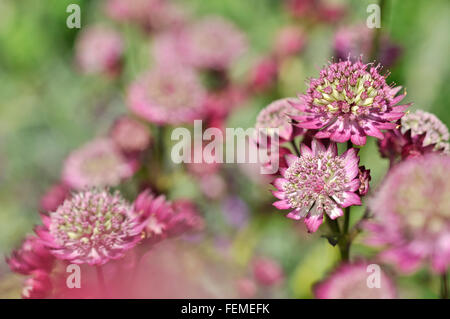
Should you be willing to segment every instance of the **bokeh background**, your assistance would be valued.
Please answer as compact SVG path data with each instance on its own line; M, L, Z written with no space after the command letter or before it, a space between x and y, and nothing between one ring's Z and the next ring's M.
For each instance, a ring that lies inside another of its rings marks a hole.
M8 255L39 220L38 211L40 199L49 187L59 180L64 158L73 150L96 136L105 134L116 117L127 112L124 86L101 77L81 75L74 67L74 44L79 30L66 28L66 7L71 3L78 3L82 9L82 29L94 22L108 21L101 9L102 1L48 0L44 1L28 0L1 0L0 5L0 256ZM318 233L309 236L302 225L286 219L265 203L270 202L269 186L264 187L254 182L235 165L227 168L238 180L244 214L237 226L224 213L223 202L202 202L201 191L193 178L175 166L177 177L168 193L169 198L187 197L195 200L201 207L208 225L208 242L196 246L196 254L204 255L217 254L223 248L232 267L245 274L251 258L261 255L272 258L282 266L285 274L284 283L273 292L273 296L301 298L311 298L310 286L328 271L338 257L337 249L331 247ZM402 55L389 69L391 75L388 80L406 88L408 93L407 102L414 102L413 109L419 108L435 113L445 124L450 125L449 99L450 66L448 59L450 44L450 3L445 0L386 0L386 15L382 15L382 28L402 50ZM282 0L184 0L179 2L194 16L221 15L234 22L249 38L249 50L232 71L238 82L243 80L252 64L271 50L277 32L292 21ZM346 15L337 22L319 24L307 29L307 43L303 52L284 62L279 74L278 95L282 97L304 92L306 79L317 75L319 68L333 58L333 36L338 26L364 23L368 15L365 8L376 0L325 1L345 8ZM133 25L115 25L125 37L126 48L123 74L121 81L130 82L150 64L149 51L152 39ZM438 282L425 272L420 272L411 277L397 277L401 297L435 298ZM269 95L259 95L245 101L245 105L236 109L228 120L227 127L252 127L259 111L275 98ZM379 157L374 140L370 139L368 145L361 151L361 162L372 170L372 188L379 182L388 166L387 161ZM0 297L19 297L22 278L12 275L2 257L0 261ZM374 252L356 241L352 253L369 256Z

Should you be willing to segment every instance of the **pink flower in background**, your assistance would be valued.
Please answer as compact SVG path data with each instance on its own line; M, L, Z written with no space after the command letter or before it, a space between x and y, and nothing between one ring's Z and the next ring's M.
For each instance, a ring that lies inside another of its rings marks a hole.
M405 142L404 138L398 129L394 129L384 133L384 138L380 140L376 140L381 157L389 159L393 163L397 157L401 154L403 146Z
M122 116L116 120L111 130L110 134L111 138L121 151L127 154L131 153L140 152L146 149L149 145L151 141L150 131L149 128L139 121L138 121L127 116Z
M10 257L5 259L6 261L12 271L25 275L30 275L34 271L38 270L42 270L48 272L51 270L54 260L53 256L48 249L44 244L41 239L35 236L29 235L25 238L20 249L13 251Z
M133 175L136 168L134 163L127 161L116 146L111 140L102 138L90 142L86 144L79 149L72 152L65 161L63 172L63 181L69 186L77 190L81 190L87 187L93 187L114 186L118 185L121 181Z
M244 90L236 86L230 86L221 90L209 92L205 101L204 108L206 116L210 119L210 123L213 122L212 124L217 123L224 119L234 110L241 105L241 103L245 101L247 94ZM222 128L223 125L218 125L214 127Z
M293 119L299 122L297 125L302 128L320 130L315 134L315 138L328 138L339 143L349 141L357 145L365 145L367 136L372 136L380 139L384 137L381 130L394 130L398 124L392 122L401 118L409 104L395 106L405 97L405 93L396 97L401 87L392 88L386 84L385 77L378 73L378 67L371 66L360 61L354 63L349 60L332 64L320 71L320 78L310 80L309 87L305 95L299 96L301 102L293 105L306 114L299 116L294 116Z
M260 284L266 286L272 286L277 284L282 281L284 276L283 271L281 267L275 260L267 258L257 258L253 263L253 274L256 281Z
M239 30L230 22L221 17L209 16L195 23L188 28L185 33L185 46L186 50L185 55L186 60L194 67L213 69L225 69L229 67L246 51L247 45L247 40L244 33Z
M279 138L281 143L292 140L296 136L303 134L306 130L295 127L292 123L291 117L300 116L302 113L297 109L292 106L297 100L294 98L283 98L285 99L280 99L273 102L260 111L259 115L257 117L255 127L257 130L262 129L269 129L268 132L270 134L271 129L278 129Z
M164 195L156 196L147 190L139 195L134 204L134 214L139 220L143 221L144 225L145 240L153 244L170 237L175 237L194 230L201 230L205 224L200 216L194 204L187 200L178 200L172 203L167 202Z
M450 156L430 154L425 156L405 161L395 166L390 172L369 203L369 207L374 216L376 221L366 222L366 228L371 232L367 242L373 245L384 245L385 249L380 256L385 260L393 263L401 270L407 272L414 271L424 262L431 264L432 270L439 273L445 272L450 264L450 200Z
M137 115L153 123L160 125L189 123L196 119L201 119L203 115L203 108L206 96L206 92L195 72L191 69L179 66L171 67L158 67L142 76L130 86L128 94L128 107Z
M306 36L302 30L298 26L292 25L294 26L287 26L280 30L277 36L275 46L275 51L279 57L284 57L298 54L300 52L304 49L305 44L306 40Z
M303 218L309 232L315 232L322 223L324 214L328 215L331 219L335 219L343 215L343 208L354 205L361 205L361 199L356 193L361 185L358 176L358 167L359 159L356 148L351 148L341 155L337 155L337 147L335 143L331 143L327 149L317 140L312 140L312 150L304 144L300 145L301 157L297 157L293 155L286 155L288 169L281 169L282 178L277 178L273 183L277 190L272 193L280 200L272 204L279 209L292 209L286 217L298 220Z
M105 73L111 75L115 75L120 71L122 54L123 54L123 42L120 34L107 26L95 25L82 30L77 40L75 49L76 61L77 65L83 73L92 74Z
M48 272L40 270L36 270L31 273L31 277L28 278L25 283L25 286L22 291L22 298L27 299L41 299L45 298L49 296L52 290L52 285L50 277Z
M315 285L313 290L316 298L321 299L395 299L397 296L396 290L393 280L381 269L379 281L379 287L375 286L369 288L369 276L376 275L372 272L368 271L369 263L360 261L350 264L342 264L330 274L327 278ZM377 284L376 281L370 284Z
M52 186L45 194L41 199L40 203L40 207L41 211L46 212L51 212L56 210L64 201L66 199L70 196L70 190L68 186L63 183L59 183Z
M48 216L42 215L43 226L36 227L36 233L56 258L66 260L77 264L102 265L111 260L120 258L140 241L142 232L145 226L145 220L139 220L133 216L132 206L123 199L119 193L111 194L106 190L95 190L81 192L76 194Z
M447 126L438 119L434 114L420 110L416 110L418 111L406 113L403 118L402 116L400 130L403 135L410 129L412 138L424 134L424 137L422 146L434 145L434 150L444 150L449 151L449 141L450 135Z
M277 61L272 57L267 57L258 62L250 72L250 76L249 83L250 89L258 92L262 92L268 90L274 86L278 76L278 72L279 66Z
M360 25L345 26L338 29L334 37L334 52L336 60L345 60L349 57L358 57L362 55L366 62L370 57L374 35L374 29L369 29L365 24L358 24ZM377 59L383 66L388 67L392 66L400 56L402 52L401 47L393 43L391 39L386 35L382 34L380 41L380 46Z
M257 288L255 282L252 280L248 278L242 278L238 280L236 284L238 292L240 298L244 298L246 299L250 298L254 298L257 292Z
M166 0L109 0L106 2L105 9L106 13L113 19L120 22L133 22L140 25L147 30L160 30L180 26L185 22L187 18L185 10L177 5L172 1Z

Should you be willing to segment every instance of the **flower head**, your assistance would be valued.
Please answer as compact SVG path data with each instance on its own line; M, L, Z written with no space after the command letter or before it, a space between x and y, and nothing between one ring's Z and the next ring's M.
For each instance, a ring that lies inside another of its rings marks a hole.
M54 258L48 249L44 244L41 239L35 236L28 235L24 241L20 249L13 251L10 257L5 259L12 271L25 275L30 275L33 271L38 270L50 271L53 264Z
M81 190L87 187L117 186L122 180L131 176L134 172L135 168L133 164L125 159L116 146L111 140L101 138L96 140L92 141L71 153L64 164L63 175L63 181L69 186L77 190Z
M392 280L385 272L381 271L379 281L379 287L369 287L368 282L368 278L370 274L368 271L370 264L360 261L352 264L342 264L326 279L315 285L314 290L315 297L321 299L392 299L396 298L396 289Z
M73 263L81 264L86 263L90 265L101 265L113 259L121 258L127 250L132 249L140 240L144 222L133 217L132 206L123 199L119 193L111 194L107 191L94 189L76 194L48 216L42 215L44 225L36 227L36 233L50 249L53 255L59 259L67 260Z
M22 291L22 298L27 299L41 299L46 298L50 294L52 289L52 285L49 274L48 272L41 270L37 270L32 272L32 276L27 279L25 283L25 286Z
M436 272L444 272L450 266L450 203L448 199L450 195L450 157L434 154L430 154L402 162L394 167L369 203L369 206L375 217L375 221L366 223L367 228L371 233L367 241L371 244L378 245L386 245L386 250L381 253L381 257L395 264L402 270L406 272L416 270L423 260L431 263L431 268Z
M106 73L111 75L115 75L119 71L121 58L123 53L123 43L120 34L113 30L105 26L97 25L82 31L76 43L76 62L82 72L90 74L101 73Z
M315 232L323 221L323 214L326 213L331 219L335 219L343 215L342 208L361 204L360 198L355 192L360 188L360 181L358 177L358 166L359 160L356 149L351 148L341 155L337 155L337 147L335 143L331 143L327 149L318 140L312 140L312 150L304 144L301 145L301 157L287 154L286 159L288 165L288 169L281 169L282 178L275 179L274 186L278 189L272 193L280 200L272 204L279 209L293 209L286 217L298 220L303 218L309 232Z
M202 117L202 110L206 96L206 92L195 72L191 69L179 66L176 66L164 68L158 67L143 76L130 86L128 97L128 107L135 113L148 121L159 125L188 123L194 120Z
M287 26L280 30L279 34L277 36L275 47L275 51L279 57L284 57L294 55L302 51L305 45L305 35L302 30L295 26Z
M447 126L443 123L433 114L420 110L416 110L418 111L406 113L404 117L402 117L400 130L403 135L409 130L411 130L411 137L413 138L419 135L425 134L423 142L423 146L434 145L434 149L438 150L441 149L448 149L450 147L448 142L450 137Z
M193 66L201 68L216 69L227 69L239 57L245 52L247 45L247 41L244 34L239 30L230 22L220 17L207 17L192 25L186 32L185 35L186 60Z
M297 109L292 106L296 99L288 98L283 98L285 99L280 99L273 102L264 108L259 114L257 118L255 128L258 129L270 129L278 129L278 133L281 140L281 142L288 141L292 140L295 136L301 134L306 130L296 128L292 123L290 116L300 116L301 112Z
M378 73L378 67L370 66L359 61L354 63L348 60L332 64L320 71L320 78L311 80L306 94L300 97L301 102L295 105L304 115L292 118L300 123L296 124L302 128L320 130L316 133L315 138L328 138L336 142L345 142L349 140L356 145L365 145L367 134L383 140L383 134L380 130L391 130L396 128L397 124L392 122L399 119L404 115L404 111L409 105L395 105L404 98L405 94L395 96L401 87L392 88L386 84L385 77Z
M143 151L149 146L151 139L150 133L148 128L142 123L127 116L123 116L118 119L114 124L110 133L112 139L122 152L126 153L126 154Z

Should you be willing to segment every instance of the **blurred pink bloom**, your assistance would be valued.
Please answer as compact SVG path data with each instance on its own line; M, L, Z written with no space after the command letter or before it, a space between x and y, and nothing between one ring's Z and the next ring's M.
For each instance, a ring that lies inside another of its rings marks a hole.
M230 86L218 91L213 91L208 93L204 106L205 112L210 119L210 121L225 119L231 112L243 102L244 102L248 94L244 90L238 87L234 86Z
M275 260L267 258L257 258L253 263L253 274L256 281L260 284L266 286L272 286L277 284L282 281L284 276L283 271L281 267Z
M127 161L113 142L108 139L100 138L86 144L79 149L72 152L65 161L63 172L63 181L69 186L77 190L81 190L87 187L117 186L123 180L133 175L136 168L135 163Z
M160 125L189 123L196 119L201 119L203 115L203 108L206 95L206 92L195 72L191 69L175 65L172 67L158 67L144 75L134 82L129 89L128 96L128 106L134 113L150 122Z
M299 97L301 102L293 105L306 114L304 115L291 117L300 123L296 124L302 128L320 130L315 134L315 138L329 138L333 141L341 143L351 140L352 144L361 145L366 144L366 135L380 139L384 137L381 130L391 130L396 128L397 124L392 122L401 118L409 104L395 106L405 97L405 93L396 97L401 87L392 88L386 84L385 77L378 73L378 66L374 67L359 61L354 63L349 60L331 64L320 71L320 78L311 80L306 94Z
M263 59L256 64L254 68L250 71L250 75L249 84L251 90L258 92L262 92L268 90L274 86L276 82L278 75L278 71L279 67L277 61L273 57L269 57Z
M209 16L195 23L189 27L184 34L185 48L186 48L185 57L189 64L199 68L218 69L225 69L229 67L246 51L247 45L247 40L243 32L239 30L230 22L221 17Z
M204 224L194 204L187 200L178 200L172 203L168 202L163 195L156 196L147 190L139 195L134 204L134 214L139 220L143 221L144 225L145 241L148 243L154 244L170 237L176 237L189 232L202 229Z
M351 264L342 264L336 269L325 279L314 286L314 294L316 298L321 299L395 299L397 295L395 285L389 276L388 276L381 269L379 281L379 287L375 286L371 287L368 286L369 276L376 274L368 271L369 263L360 261Z
M359 24L357 25L340 27L335 34L334 39L334 52L336 60L345 60L350 57L358 57L362 55L366 62L370 57L372 48L374 33L374 29L370 29L364 24ZM377 53L378 59L377 59L383 66L388 67L392 66L400 56L402 51L400 46L394 44L386 34L381 36L379 52Z
M306 40L304 32L297 26L287 26L280 30L277 36L275 46L275 51L279 57L283 57L295 55L302 51L305 45Z
M241 228L247 225L249 220L249 209L247 203L237 196L230 196L225 198L221 205L223 214L228 224L232 226L237 228Z
M106 191L98 190L79 192L48 216L41 215L44 226L36 226L36 233L56 258L79 264L102 265L111 260L121 258L127 251L135 246L141 239L141 234L145 225L145 220L138 220L132 216L132 207L118 193L112 194Z
M257 289L256 285L254 281L248 278L242 278L237 281L237 288L239 295L240 298L244 298L246 299L255 297L257 290Z
M319 0L286 0L287 5L287 9L290 14L296 18L309 19L319 22L334 23L343 18L346 13L345 7L338 5L329 4L325 1Z
M151 141L150 130L142 123L127 116L122 116L116 120L111 130L110 134L111 138L121 151L127 154L144 151L149 145Z
M51 294L52 288L52 284L49 275L50 274L45 271L40 270L36 270L31 273L31 277L26 280L25 285L22 292L22 298L27 299L42 299L47 297Z
M227 189L227 185L224 179L221 175L217 173L211 174L205 174L199 176L199 185L202 192L207 198L212 199L218 199L225 195ZM214 164L205 164L210 166ZM200 163L195 165L201 165Z
M356 148L351 148L341 155L337 155L337 147L335 143L331 143L327 149L317 140L312 140L312 150L304 144L300 145L301 157L290 155L285 156L288 165L288 169L281 169L282 178L277 178L272 184L278 189L272 193L280 200L272 204L279 209L293 209L286 217L298 220L303 218L309 232L315 232L323 222L323 214L326 213L333 220L343 215L343 208L355 205L361 205L361 199L356 193L361 185L358 176L358 167L359 159Z
M104 73L113 76L117 74L120 70L123 51L123 42L119 33L114 30L102 25L97 25L86 28L81 31L76 43L76 61L77 65L83 73L92 74Z
M450 207L450 157L445 155L431 154L401 162L392 169L369 203L369 207L375 217L375 221L366 223L366 228L371 232L367 242L374 245L383 245L387 248L380 254L382 258L395 264L401 270L407 272L414 271L424 262L430 263L432 270L438 273L446 272L450 264L450 221L449 217Z
M306 130L294 126L292 123L291 117L299 116L303 114L297 109L292 106L298 100L294 98L284 98L272 102L269 105L262 109L257 117L255 127L258 130L268 129L268 135L272 131L269 129L278 129L280 143L293 140L296 136L303 134Z
M52 212L56 210L64 201L66 199L70 196L70 190L68 186L63 183L59 183L52 186L45 194L41 199L40 204L40 210L43 212Z
M5 259L6 261L12 271L25 275L30 275L33 271L40 270L44 271L49 272L53 266L54 258L48 249L41 240L37 236L28 235L25 239L20 249L13 251L10 257Z
M179 26L184 24L187 18L185 10L177 5L173 1L165 0L108 0L105 7L106 13L113 19L120 22L133 22L140 25L144 28L150 31L154 30L159 31L165 29Z

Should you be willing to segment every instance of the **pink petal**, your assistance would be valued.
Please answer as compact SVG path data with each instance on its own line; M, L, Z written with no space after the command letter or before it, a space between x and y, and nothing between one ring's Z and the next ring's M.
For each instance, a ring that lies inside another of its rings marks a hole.
M325 152L326 150L323 144L318 141L317 139L313 139L312 142L312 152L316 155L321 152Z
M343 216L343 210L337 205L335 205L333 209L331 211L327 211L328 216L333 220L341 216Z
M286 156L285 154L285 159L287 163L288 166L290 166L299 158L296 156L291 154L287 154Z
M366 142L366 137L363 130L358 126L352 125L351 128L351 142L356 145L364 145Z
M281 200L284 200L285 198L285 192L281 191L272 191L272 194L277 198Z
M303 156L308 155L313 156L313 152L312 151L309 147L304 144L301 144L300 149L301 155Z
M283 189L284 184L288 182L286 179L282 178L279 178L275 179L272 183L276 188L282 191Z
M355 193L346 191L343 195L344 198L342 203L341 204L342 207L344 208L355 205L361 205L361 201L360 197L356 194Z
M337 144L333 142L331 142L328 147L327 152L332 155L335 156L337 156Z
M273 205L274 206L278 209L287 209L291 208L290 204L286 200L282 200L280 201L274 202Z
M320 225L322 224L323 220L323 214L314 214L310 213L304 220L304 224L305 223L308 230L308 232L313 233L311 232L316 232Z
M367 126L363 126L363 129L364 131L367 135L375 137L379 139L383 139L384 137L383 133L377 128L372 125L372 123L368 123Z
M345 184L346 188L346 191L353 192L354 192L359 189L360 185L360 180L358 179L354 179L349 182Z

